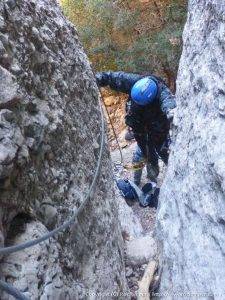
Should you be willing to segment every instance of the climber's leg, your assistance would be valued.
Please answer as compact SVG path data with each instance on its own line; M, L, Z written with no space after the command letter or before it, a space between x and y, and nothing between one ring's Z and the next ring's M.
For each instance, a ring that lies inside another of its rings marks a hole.
M168 164L169 152L169 147L171 142L169 137L167 137L164 142L156 146L157 151L159 155L159 156L166 165Z
M158 156L158 155L155 144L153 142L149 136L148 141L147 156L147 160L148 162L146 167L147 171L147 178L151 180L152 181L156 182L159 173Z
M159 165L157 164L154 165L150 163L148 163L146 167L147 171L147 178L154 182L158 181L157 180L158 174L159 176Z
M132 161L135 168L135 165L139 165L140 163L140 165L137 170L134 171L134 183L137 185L139 185L141 181L141 179L143 167L141 167L141 163L143 162L144 158L141 150L139 146L137 145L135 150L133 154L133 161Z

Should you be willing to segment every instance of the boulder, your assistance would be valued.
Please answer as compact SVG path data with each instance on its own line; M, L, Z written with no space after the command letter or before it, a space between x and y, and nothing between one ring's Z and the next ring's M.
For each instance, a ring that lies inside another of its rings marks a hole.
M135 238L140 237L143 235L143 229L141 224L138 218L130 206L128 206L125 200L120 194L117 187L115 187L115 194L117 203L118 211L118 215L119 221L124 239L126 240L130 240Z
M136 266L140 266L144 264L146 264L151 260L155 259L157 256L157 245L155 240L150 233L149 235L143 236L126 242L126 264L129 265Z

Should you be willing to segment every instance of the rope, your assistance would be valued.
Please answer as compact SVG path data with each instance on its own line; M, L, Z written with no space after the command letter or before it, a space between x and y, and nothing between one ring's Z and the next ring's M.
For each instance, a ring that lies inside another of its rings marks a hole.
M104 118L102 107L100 101L99 102L101 117L101 142L99 155L93 180L87 194L84 198L84 200L80 206L71 218L66 222L57 228L39 238L23 243L18 245L7 247L0 249L0 255L4 255L14 253L36 245L52 237L58 233L66 229L72 225L75 221L77 217L82 211L86 205L91 196L94 189L95 188L100 171L103 154L104 144L105 123ZM12 286L0 280L0 288L5 291L19 300L29 300L24 295Z
M4 291L13 296L17 299L20 300L30 300L26 297L20 292L15 288L9 284L4 282L0 280L0 289L4 290Z
M107 114L111 127L116 141L120 154L121 165L124 165L123 160L124 162L123 157L122 150L119 143L115 129L109 113L106 105L104 101L104 98L101 94L102 101L104 105L105 110Z
M101 94L102 101L106 112L112 129L119 151L120 155L120 163L123 168L127 170L133 171L142 170L146 164L146 161L144 160L139 163L131 164L124 164L124 161L121 146L120 146L116 132L111 118L105 103L104 100L104 98Z
M133 171L142 170L145 166L150 160L149 148L147 146L149 144L150 136L148 132L147 136L147 143L146 145L147 158L138 163L128 164L124 164L124 162L122 150L120 145L118 139L113 123L109 113L106 105L104 101L104 98L100 90L100 92L104 106L106 112L112 129L114 136L115 139L119 150L121 161L120 160L120 165L125 169L129 171ZM155 154L160 158L159 154L155 151ZM159 78L156 78L160 81L163 81ZM162 145L162 149L164 147L166 146Z

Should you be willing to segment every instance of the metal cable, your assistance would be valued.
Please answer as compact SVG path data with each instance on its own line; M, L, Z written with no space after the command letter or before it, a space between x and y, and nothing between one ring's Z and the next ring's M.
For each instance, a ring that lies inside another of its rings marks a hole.
M94 177L88 192L82 203L75 213L73 217L69 220L57 228L41 237L31 241L17 245L0 249L0 255L4 254L8 254L26 249L42 242L48 239L63 230L67 228L74 223L76 219L79 214L83 209L91 196L92 193L97 181L100 170L103 154L104 145L104 141L105 125L103 112L102 107L100 101L99 101L101 117L101 144L100 149L99 156ZM0 288L17 299L20 300L30 300L26 297L19 291L12 286L0 280Z
M25 249L36 245L52 237L56 234L66 229L75 222L75 221L77 217L84 208L90 198L97 181L97 180L100 170L102 159L104 146L105 130L105 125L104 116L102 108L100 101L99 101L101 117L101 144L100 149L99 156L94 177L88 192L86 196L85 195L84 200L75 213L69 220L57 228L45 234L41 237L21 244L0 249L0 255L10 254L15 252L20 251Z
M0 289L4 290L4 291L13 296L17 299L20 300L28 300L30 299L26 297L19 291L11 285L0 280Z

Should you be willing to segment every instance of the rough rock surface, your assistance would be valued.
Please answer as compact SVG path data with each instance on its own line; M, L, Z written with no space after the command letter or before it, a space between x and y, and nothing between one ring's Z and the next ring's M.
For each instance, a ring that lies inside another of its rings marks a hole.
M11 240L12 244L38 236L60 224L69 218L82 202L82 195L86 194L93 178L100 147L100 113L98 103L98 92L90 66L79 42L75 29L64 17L55 0L8 0L0 2L0 186L1 190L0 203L0 244L4 245L4 239ZM47 295L51 295L49 299L57 299L55 296L59 288L62 295L61 299L76 299L78 284L80 292L79 298L90 299L112 299L114 293L116 299L120 298L117 293L126 291L123 259L122 240L117 218L117 209L114 199L111 166L109 162L109 153L105 146L102 171L95 194L73 228L59 235L56 242L54 239L24 253L3 258L1 268L1 279L9 281L14 285L31 293L33 299L47 299ZM25 227L23 234L12 239L9 232L10 225L16 216L23 213L35 220ZM21 258L15 277L10 275L11 265L6 263L17 257ZM38 265L38 273L29 273L29 268ZM51 261L55 256L55 264L48 263L48 270L43 269L46 261ZM38 257L41 251L50 257ZM27 272L19 267L24 264L27 266ZM23 283L25 274L29 284ZM40 279L37 287L37 275ZM91 290L94 294L86 295Z
M157 255L157 245L155 240L150 233L148 235L137 238L126 242L126 263L127 265L140 266L149 263L149 261L154 259Z
M157 222L158 236L162 243L161 268L162 273L160 291L170 294L167 299L194 299L202 296L202 299L225 299L225 267L225 234L225 115L225 82L224 78L225 62L225 5L223 0L190 0L189 5L189 11L188 18L184 33L184 48L179 69L177 98L178 108L174 122L174 142L171 153L167 175L162 188ZM179 293L185 294L179 297Z
M118 201L118 218L121 226L122 234L125 240L128 240L140 237L143 235L143 229L141 224L139 220L132 210L132 208L127 205L124 198L120 195L117 187L115 187L115 192L116 198Z
M31 299L36 299L38 294L40 300L49 299L67 299L69 292L64 288L63 277L63 272L59 260L59 250L60 246L55 241L51 240L44 243L42 243L19 253L13 253L7 256L1 266L3 276L7 278L7 282L12 283L17 288L22 291L25 295ZM22 233L17 235L14 240L14 244L19 244L25 242L29 236L33 238L39 237L46 233L47 231L45 227L41 222L33 221L24 225L26 230ZM72 292L73 296L78 298L81 291L81 286L77 285L76 289ZM9 299L9 295L5 293L1 295L1 300ZM74 294L76 290L78 294Z

